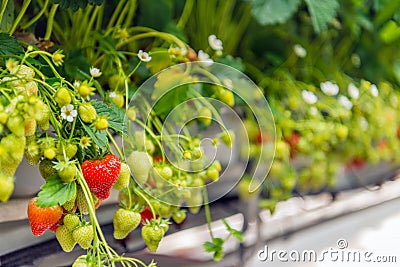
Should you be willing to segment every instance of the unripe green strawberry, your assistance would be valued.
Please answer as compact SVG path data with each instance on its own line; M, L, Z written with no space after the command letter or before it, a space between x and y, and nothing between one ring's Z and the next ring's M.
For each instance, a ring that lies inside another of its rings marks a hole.
M213 181L217 181L219 178L219 173L217 169L211 167L207 169L206 175L209 179Z
M114 90L118 89L122 89L124 86L124 84L125 80L123 76L118 74L113 74L115 75L110 76L108 80L109 87Z
M77 171L76 166L73 164L67 163L65 164L59 164L58 167L59 167L57 171L58 174L62 181L69 183L75 180L75 178ZM57 169L57 166L56 167Z
M114 188L118 190L121 190L128 187L130 182L130 169L128 165L124 163L121 163L121 168L119 176L117 181L114 185Z
M162 239L164 235L164 231L163 228L158 225L155 225L149 224L142 227L142 237L147 246L150 251L154 252L157 250L159 243Z
M46 148L43 152L43 156L47 159L51 160L55 158L57 154L56 155L56 151L55 148Z
M129 120L134 121L136 120L136 111L134 107L130 107L127 111L126 114L129 119Z
M72 232L66 225L61 225L57 228L56 233L56 237L63 250L63 251L68 252L72 251L75 246L77 242L74 240Z
M68 159L72 159L76 154L78 149L77 145L71 143L67 143L63 146L60 144L57 145L57 156L56 156L59 161L63 161L64 159L64 153L63 148L65 151L65 155L67 158Z
M80 104L78 108L78 113L83 122L87 123L91 123L94 122L97 117L97 113L95 109L91 103L85 102L81 104Z
M85 225L73 230L72 235L74 240L84 249L88 249L90 246L92 242L94 235L93 231L93 227L90 225Z
M26 153L26 158L28 163L33 166L38 164L41 157L39 146L36 142L32 142L27 146Z
M0 174L0 201L3 202L7 202L11 195L14 189L14 178L11 176L7 176L3 174Z
M335 131L337 137L341 140L342 140L342 141L347 139L348 133L348 128L344 125L340 125L342 124L338 125L337 124Z
M218 96L219 100L220 100L225 103L231 107L233 107L235 103L234 99L234 95L232 91L224 89L218 92Z
M60 87L57 91L54 98L56 102L60 108L64 106L66 106L71 103L72 99L71 100L71 96L67 88L63 87Z
M47 131L49 128L50 110L48 106L46 105L44 105L43 108L42 115L41 117L37 119L37 124L42 130Z
M93 266L89 263L88 263L86 259L87 255L82 255L78 257L74 262L72 266L73 267L91 267Z
M211 165L212 168L215 168L219 173L222 169L221 164L218 160L215 160Z
M7 122L9 115L7 112L3 111L1 111L0 114L0 124L5 125Z
M175 223L180 224L186 219L186 210L178 210L173 213L172 218L173 219Z
M197 214L199 211L203 202L203 198L202 196L201 189L197 190L192 190L190 199L189 197L187 201L187 206L189 207L189 211L193 214Z
M107 129L109 124L107 119L103 117L99 118L98 118L95 124L95 128L100 131L102 130L106 130Z
M198 120L203 124L207 126L211 124L212 118L212 113L210 109L206 107L202 107L199 111L199 115Z
M253 197L257 195L257 191L251 192L250 193L251 187L250 189L251 179L246 178L242 178L237 187L239 198L245 201L251 200L250 199Z
M6 151L8 152L12 159L11 161L10 159L10 164L12 164L16 162L21 162L23 158L25 145L26 143L26 138L23 136L17 136L14 134L8 134L8 135L4 137L1 139L1 143Z
M231 148L232 147L234 142L235 136L234 132L231 130L223 132L223 133L220 137L221 140L227 147Z
M32 118L26 118L25 121L25 136L31 136L35 134L37 125L36 120Z
M45 159L39 163L39 167L40 175L42 175L43 179L45 179L45 180L57 172L53 167L53 162L52 164L51 160Z
M122 239L124 238L139 225L141 221L141 217L140 213L120 208L115 212L113 220L114 230L114 238L118 239Z
M86 82L83 82L78 88L78 92L81 97L86 98L90 96L95 89L93 87L89 86L90 85Z
M65 215L63 220L64 224L68 229L72 231L73 230L79 225L80 221L80 219L78 215L77 214L73 214L69 213Z
M171 179L171 178L173 174L173 173L172 169L168 166L164 166L159 173L163 178L167 180Z
M80 187L78 187L77 190L77 194L76 198L79 210L81 213L86 215L89 214L89 209L88 204L85 197L84 193ZM91 192L93 200L94 203L98 203L98 198L92 193Z
M25 125L24 120L22 116L17 114L14 114L10 116L7 121L7 126L9 130L13 133L18 136L24 136L25 134Z
M124 96L120 93L115 93L115 97L114 95L111 99L114 103L117 106L121 108L122 108L125 102Z
M138 151L133 151L127 160L127 164L128 164L131 170L133 176L135 180L139 183L144 183L148 180L149 173L152 168L152 159L146 152Z
M62 206L66 211L73 212L76 210L77 205L76 201L77 195L76 191L74 195L71 199L64 203L64 205Z

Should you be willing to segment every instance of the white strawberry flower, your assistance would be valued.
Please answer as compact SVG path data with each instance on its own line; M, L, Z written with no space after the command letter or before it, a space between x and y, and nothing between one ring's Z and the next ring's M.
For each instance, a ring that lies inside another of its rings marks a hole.
M349 110L352 109L353 105L352 103L346 96L340 95L339 97L339 101L341 105L345 108Z
M352 83L351 82L348 86L348 94L349 94L351 98L356 99L358 99L359 95L359 91L357 87Z
M375 84L371 84L370 88L371 92L371 94L375 97L376 97L380 94L379 93L377 86Z
M110 98L116 98L117 94L114 92L110 92L109 95Z
M61 117L69 122L72 122L77 115L77 110L75 110L73 105L72 104L68 104L68 105L62 107L61 110Z
M148 53L143 51L144 50L139 50L137 55L140 60L144 62L149 62L152 58Z
M222 51L223 49L222 41L215 36L217 35L211 35L208 37L208 41L211 48L216 51Z
M311 91L303 90L302 93L302 97L305 102L309 104L315 104L318 100L317 96L312 92Z
M90 73L92 77L99 77L102 75L102 71L101 73L100 69L93 67L90 68Z
M296 55L300 58L302 58L306 57L307 53L306 49L302 46L300 44L296 44L293 46L293 50Z
M211 59L209 55L202 50L199 50L198 53L198 58L204 66L210 66L212 65L214 61Z
M339 91L339 89L338 85L333 83L331 81L327 81L319 84L321 89L326 95L331 96L337 95Z

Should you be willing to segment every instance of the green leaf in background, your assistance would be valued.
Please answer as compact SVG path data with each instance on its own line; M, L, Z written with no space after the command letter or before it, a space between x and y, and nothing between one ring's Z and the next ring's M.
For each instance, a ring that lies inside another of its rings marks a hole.
M17 55L24 52L22 47L20 45L13 37L8 34L4 33L0 33L0 54L5 55Z
M100 116L104 116L108 119L109 127L119 133L123 133L124 127L124 125L125 113L113 103L110 104L112 105L108 105L103 102L93 102L92 104L96 110L97 114Z
M46 183L41 187L41 191L38 194L37 205L42 208L54 206L58 204L61 205L65 204L65 202L69 201L76 193L76 182L67 183L63 182L57 175L53 175L47 179Z
M11 28L14 21L14 17L15 1L8 1L1 21L0 22L0 31L8 32ZM0 0L0 9L2 8L4 3L5 3L5 0Z
M108 140L105 131L100 131L96 132L89 126L82 122L83 127L87 134L91 137L95 144L101 148L102 148L106 147Z
M227 65L236 69L239 71L244 72L245 68L242 62L242 59L240 58L234 58L234 57L230 55L226 55L226 56L218 58L217 61L219 63Z
M339 7L339 4L337 0L304 0L307 4L312 20L314 28L314 30L318 33L327 29L328 26L336 15L336 13Z
M252 14L261 25L266 25L270 24L283 23L287 21L297 10L301 0L249 0L252 7Z
M140 0L139 5L138 24L142 26L150 27L151 28L162 31L169 23L172 19L172 0Z
M380 31L379 33L380 37L384 42L388 44L393 42L400 38L400 29L399 25L395 22L391 20L384 24L384 25Z

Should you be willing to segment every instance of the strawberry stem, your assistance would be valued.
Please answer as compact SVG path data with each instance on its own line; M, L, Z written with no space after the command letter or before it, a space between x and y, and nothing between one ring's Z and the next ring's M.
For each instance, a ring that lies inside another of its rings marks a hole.
M111 252L110 248L103 234L100 226L98 222L94 208L94 202L90 192L90 190L83 176L82 170L80 166L78 165L79 166L78 177L78 181L82 188L86 200L88 204L88 208L91 221L97 230L98 235L99 235L108 256L111 262L111 266L115 266L114 262L111 260L115 257L114 256ZM96 246L97 250L100 246ZM100 265L100 261L98 261L99 267Z

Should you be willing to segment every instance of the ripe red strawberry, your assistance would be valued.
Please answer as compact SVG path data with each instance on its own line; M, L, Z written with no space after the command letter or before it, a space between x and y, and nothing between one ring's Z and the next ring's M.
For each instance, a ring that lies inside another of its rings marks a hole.
M101 200L108 198L110 191L113 186L117 181L119 176L121 167L121 163L119 159L115 156L111 154L107 154L102 160L87 160L82 163L82 169L83 175L91 191Z
M43 234L47 230L55 224L58 223L63 213L63 209L58 205L50 207L44 208L37 206L36 202L38 198L32 198L29 203L28 208L28 219L29 219L32 232L35 236L39 236Z

